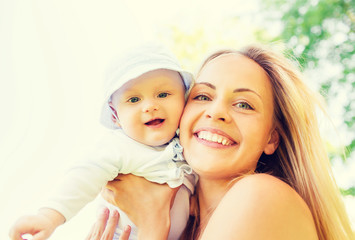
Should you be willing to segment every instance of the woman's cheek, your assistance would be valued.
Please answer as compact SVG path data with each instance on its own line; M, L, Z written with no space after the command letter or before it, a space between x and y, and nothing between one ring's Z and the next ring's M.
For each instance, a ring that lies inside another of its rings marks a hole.
M190 114L190 109L189 105L187 105L182 115L180 123L180 140L183 147L185 148L184 144L185 145L187 144L187 140L190 135L192 135L192 130L191 128L193 120L191 115Z

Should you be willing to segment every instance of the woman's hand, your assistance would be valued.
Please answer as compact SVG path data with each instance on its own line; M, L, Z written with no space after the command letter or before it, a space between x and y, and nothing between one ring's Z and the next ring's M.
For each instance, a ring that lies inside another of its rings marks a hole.
M117 206L127 214L132 221L138 228L138 238L143 235L145 239L167 239L170 228L170 209L174 201L177 192L179 188L172 189L166 184L159 184L150 182L144 178L135 176L131 174L125 175L120 175L115 180L108 183L106 187L102 192L102 196L109 202Z
M93 226L89 234L86 238L86 240L112 240L114 235L115 230L117 226L119 219L119 215L118 211L114 210L115 211L111 212L111 215L109 209L105 208L103 208L99 215L97 221ZM131 229L130 226L126 226L122 234L119 239L120 240L128 240L129 238L130 233Z

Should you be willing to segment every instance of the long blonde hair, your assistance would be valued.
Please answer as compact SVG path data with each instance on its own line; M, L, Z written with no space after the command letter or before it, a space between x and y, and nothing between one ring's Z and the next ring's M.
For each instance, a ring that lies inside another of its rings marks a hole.
M201 68L213 59L224 54L241 54L253 60L262 67L267 74L272 84L275 108L274 117L276 128L280 136L280 144L274 155L268 156L263 154L259 160L256 172L266 172L282 179L295 189L307 204L313 216L319 239L323 240L344 239L353 239L353 234L349 219L347 215L337 186L334 179L326 150L320 135L316 113L316 108L324 109L322 100L318 94L311 91L302 81L301 75L297 68L285 57L263 47L255 46L250 46L240 51L228 50L216 52L206 59ZM189 229L190 237L198 233L197 229ZM198 227L198 214L195 218L195 227Z

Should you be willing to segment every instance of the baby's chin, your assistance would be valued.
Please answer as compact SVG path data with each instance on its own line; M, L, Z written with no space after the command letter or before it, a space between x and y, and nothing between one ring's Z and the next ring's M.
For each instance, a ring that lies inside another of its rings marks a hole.
M174 138L175 134L175 131L174 134L169 135L161 137L158 137L155 139L146 140L144 143L146 145L152 146L153 147L157 147L162 146L167 144Z

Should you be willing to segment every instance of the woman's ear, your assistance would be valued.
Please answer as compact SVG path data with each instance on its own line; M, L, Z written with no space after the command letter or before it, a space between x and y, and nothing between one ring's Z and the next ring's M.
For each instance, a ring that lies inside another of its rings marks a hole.
M264 152L266 155L270 155L274 153L279 145L279 134L277 130L275 128L271 133L269 139L269 140L264 150Z
M111 119L115 124L116 125L119 127L121 127L121 125L120 125L116 109L114 107L111 101L108 103L111 110Z

